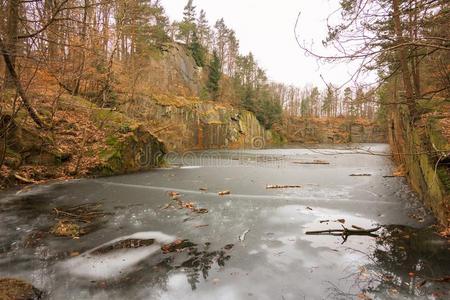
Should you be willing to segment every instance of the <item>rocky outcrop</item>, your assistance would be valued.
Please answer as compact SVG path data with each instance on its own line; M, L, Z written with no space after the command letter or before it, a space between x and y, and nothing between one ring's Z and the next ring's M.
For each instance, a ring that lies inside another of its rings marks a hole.
M129 131L120 136L110 136L106 141L105 147L99 153L100 163L91 169L92 175L99 175L103 176L110 175L127 173L145 170L161 166L164 162L164 156L166 153L166 148L163 142L161 141L142 125L138 125L127 129Z
M449 166L450 144L450 111L448 106L447 109L443 109L441 113L433 113L425 115L413 125L405 112L401 110L393 110L390 115L389 140L395 161L405 169L407 178L412 188L421 196L425 203L433 212L442 225L446 226L450 226L450 170Z
M333 144L354 143L383 143L387 142L387 132L385 128L373 122L365 120L351 120L344 118L290 118L286 127L286 134L289 142L304 143L329 143Z
M128 118L124 114L110 109L100 108L83 98L67 96L60 100L58 112L50 119L44 116L50 115L42 109L44 122L50 124L46 130L39 129L23 115L17 115L13 119L11 113L4 112L0 116L0 135L6 134L6 138L0 139L0 160L2 164L0 171L0 186L7 186L17 183L37 183L56 178L69 178L85 176L101 176L126 173L149 169L163 164L163 159L166 149L163 142L154 135L147 124Z

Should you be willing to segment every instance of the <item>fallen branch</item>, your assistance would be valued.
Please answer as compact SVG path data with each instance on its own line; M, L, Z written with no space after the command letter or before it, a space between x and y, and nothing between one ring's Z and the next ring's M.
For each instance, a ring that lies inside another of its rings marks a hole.
M29 179L21 176L17 174L14 174L14 177L18 180L24 183L29 184L35 184L36 182L35 180Z
M207 227L210 225L206 224L202 224L200 225L196 225L195 228L200 228Z
M316 165L329 165L330 163L326 161L322 160L316 160L312 161L295 161L292 163L296 164L300 164L309 165L311 164Z
M293 188L302 188L302 186L300 185L268 185L267 184L266 189L276 189Z

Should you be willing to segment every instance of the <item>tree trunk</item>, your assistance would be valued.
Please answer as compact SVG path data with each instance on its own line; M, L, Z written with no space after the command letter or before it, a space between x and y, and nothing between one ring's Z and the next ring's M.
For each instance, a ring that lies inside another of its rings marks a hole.
M9 53L10 57L10 62L14 70L16 61L18 38L17 40L18 32L19 12L20 0L9 0L7 8L7 23L5 44L3 46L5 50ZM14 87L14 81L8 69L8 66L5 66L4 75L5 75L4 88L10 88Z
M56 26L53 24L48 27L48 30L46 31L48 42L47 40L48 50L48 57L49 61L55 60L58 54L57 51L57 45L58 41L57 34L56 35L57 30ZM44 5L45 11L46 19L47 23L53 17L55 8L54 1L55 0L46 0Z
M11 57L3 41L0 36L0 52L3 56L8 73L9 78L11 79L12 83L16 88L17 92L21 98L22 102L30 116L33 120L40 128L46 127L37 114L37 113L30 103L15 71L14 66L11 60Z
M81 53L80 58L80 64L78 70L74 89L73 90L73 95L78 95L79 93L80 85L85 65L86 58L85 49L87 37L87 20L88 14L89 0L85 0L84 3L83 21L81 37L81 42L82 46L80 49Z
M402 75L408 109L411 117L414 121L417 116L417 110L415 101L415 97L413 87L411 80L411 73L409 69L407 58L408 56L408 52L406 46L400 46L397 51L397 56L400 63L400 67ZM405 43L401 23L401 17L399 0L393 0L393 19L397 42L400 45Z

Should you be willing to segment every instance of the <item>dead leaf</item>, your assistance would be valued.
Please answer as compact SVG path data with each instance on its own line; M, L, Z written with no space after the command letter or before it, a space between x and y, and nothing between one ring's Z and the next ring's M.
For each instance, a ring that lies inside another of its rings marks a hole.
M358 299L365 300L372 300L372 298L371 298L367 295L364 293L360 293L357 295Z
M178 198L180 195L178 192L170 191L172 192L168 192L168 195L174 199Z

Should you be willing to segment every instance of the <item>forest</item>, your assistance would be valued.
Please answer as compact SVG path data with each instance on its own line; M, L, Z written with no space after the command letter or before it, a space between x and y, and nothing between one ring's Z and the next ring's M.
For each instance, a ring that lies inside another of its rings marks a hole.
M5 1L2 16L3 26L2 46L17 76L11 75L7 62L3 62L5 88L15 88L14 77L28 84L26 88L31 93L45 82L48 89L56 95L63 93L83 96L101 106L114 106L115 101L132 101L141 93L145 93L139 73L147 67L149 57L157 57L163 53L169 43L180 43L190 51L198 67L204 70L203 86L198 96L203 99L232 103L257 113L260 121L269 127L275 121L280 122L282 108L291 115L335 117L341 115L351 115L373 118L376 108L373 92L362 87L346 88L340 96L338 89L330 85L322 92L316 87L299 88L268 81L265 71L259 67L252 53L240 54L239 42L233 29L229 28L222 18L210 27L204 10L198 12L191 0L185 7L182 20L170 23L159 1L27 1ZM24 83L19 82L24 92Z

